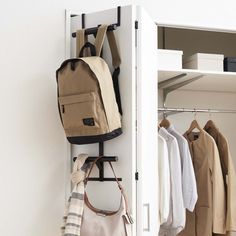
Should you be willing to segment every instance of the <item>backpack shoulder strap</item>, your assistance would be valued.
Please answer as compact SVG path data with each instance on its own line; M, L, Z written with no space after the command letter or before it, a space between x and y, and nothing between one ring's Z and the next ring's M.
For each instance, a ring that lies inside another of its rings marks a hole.
M82 57L84 58L80 58L80 60L84 61L95 75L100 89L103 103L107 120L110 132L121 127L121 120L119 116L114 116L118 111L118 107L113 104L116 104L116 99L114 89L110 89L113 87L113 83L108 65L107 64L101 57ZM101 67L102 69L102 74L101 71Z
M85 36L85 29L79 29L81 30L77 30L76 33L76 56L78 59L81 50L84 45L87 41L87 38Z
M96 56L100 56L102 48L105 38L107 30L108 25L107 27L107 25L103 25L99 26L99 27L97 31L97 34L95 39L95 43L94 43L96 50Z
M113 66L115 69L119 67L121 63L121 60L119 52L116 41L114 33L114 31L107 31L107 36L109 45L111 52L112 58L112 62Z
M112 75L113 85L115 93L116 101L118 106L119 112L122 115L121 97L120 94L118 78L120 73L120 69L119 67L121 63L121 60L114 33L113 31L107 31L108 25L100 25L98 29L94 45L96 49L96 56L100 56L105 37L107 35L109 45L112 57L112 64L115 69ZM84 34L84 30L80 31L79 29L79 35L78 39L80 38L77 48L79 49L78 54L83 45Z
M85 30L83 29L79 29L81 30L77 30L76 33L76 55L77 59L79 56L79 52L80 54L81 49L85 43Z
M114 31L107 31L107 25L101 25L98 30L97 37L95 43L97 54L97 56L100 56L103 43L104 42L105 34L106 33L108 40L109 45L112 57L112 64L115 69L112 75L113 85L115 93L116 101L118 106L119 112L122 115L121 97L120 94L118 78L120 73L120 68L121 60L120 56L115 37Z
M113 31L107 31L108 25L100 25L98 29L97 34L94 45L95 45L96 49L96 55L99 56L100 56L101 52L105 37L107 35L109 45L112 57L112 63L114 68L116 68L120 66L121 62L120 56L116 41L115 36Z
M112 60L113 67L115 68L113 73L112 75L113 85L114 89L119 112L121 115L123 114L122 109L120 92L119 87L119 83L118 79L120 72L120 68L121 60L115 37L114 31L107 31L107 36L110 49L111 50Z
M111 51L112 59L112 63L114 68L116 68L120 66L121 62L120 56L116 41L115 36L113 31L107 31L107 29L108 25L100 25L98 29L97 34L94 45L95 45L96 51L96 56L100 56L105 37L107 35L109 46ZM81 49L87 41L86 37L85 36L85 29L81 29L76 31L76 57L79 57L79 52L80 54Z

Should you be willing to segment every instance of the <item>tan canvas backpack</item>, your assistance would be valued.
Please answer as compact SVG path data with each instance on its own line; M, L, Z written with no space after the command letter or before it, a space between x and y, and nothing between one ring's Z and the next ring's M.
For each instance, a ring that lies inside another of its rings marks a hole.
M98 30L94 45L88 42L85 42L85 29L78 30L76 39L77 43L77 58L65 60L57 71L58 99L59 110L62 122L68 141L74 144L84 144L102 142L117 137L122 133L121 124L121 112L120 98L118 84L119 67L121 62L113 31L107 31L107 25L103 25L98 28ZM106 61L100 57L104 39L107 34L108 40L112 56L112 63L115 69L112 77ZM88 54L88 49L90 49L91 56L87 56L83 57L85 50Z

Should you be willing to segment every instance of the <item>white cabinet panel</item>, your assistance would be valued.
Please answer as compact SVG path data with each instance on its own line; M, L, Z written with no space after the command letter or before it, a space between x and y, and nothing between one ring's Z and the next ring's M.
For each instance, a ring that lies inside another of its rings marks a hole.
M157 186L158 174L157 147L157 76L156 62L157 60L156 52L157 44L157 28L155 24L143 9L138 7L137 12L138 25L137 34L137 133L137 148L139 179L137 189L138 187L138 221L137 225L143 226L138 229L138 235L149 236L157 235L158 229L158 184Z

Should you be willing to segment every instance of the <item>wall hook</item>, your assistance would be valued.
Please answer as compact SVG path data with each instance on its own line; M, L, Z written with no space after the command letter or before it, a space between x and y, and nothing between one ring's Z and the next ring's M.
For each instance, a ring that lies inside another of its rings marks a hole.
M92 181L102 181L100 182L107 181L116 181L116 179L114 178L108 178L104 177L104 163L107 162L116 162L118 161L118 157L116 156L104 156L104 144L105 143L101 142L99 144L99 156L103 157L99 159L96 163L96 165L99 171L99 177L91 177L87 180ZM89 156L86 160L85 162L87 163L94 162L97 158L97 156ZM118 181L122 181L122 178L118 178L117 177ZM77 157L75 157L74 156L73 161L75 161Z

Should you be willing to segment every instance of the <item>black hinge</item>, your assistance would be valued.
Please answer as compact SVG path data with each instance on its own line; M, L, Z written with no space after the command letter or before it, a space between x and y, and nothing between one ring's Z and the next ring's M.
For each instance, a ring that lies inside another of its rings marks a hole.
M139 173L137 171L135 174L135 180L138 180L139 178Z
M138 29L138 21L135 21L135 29Z

